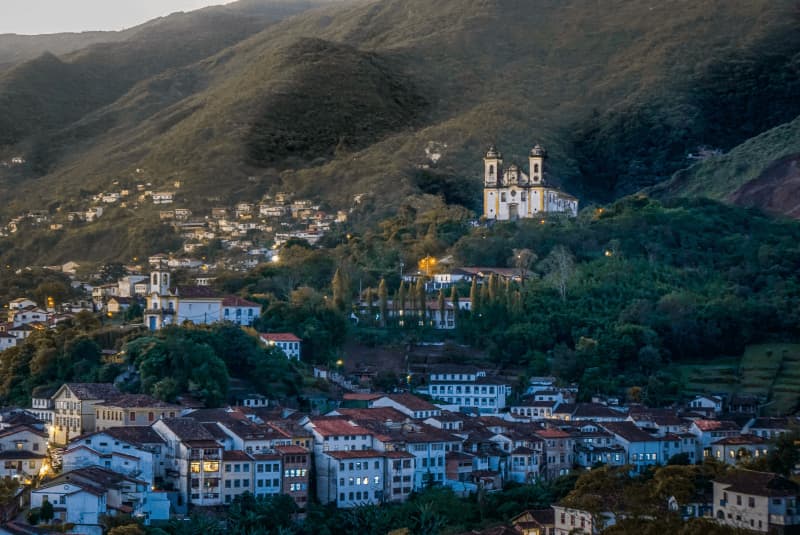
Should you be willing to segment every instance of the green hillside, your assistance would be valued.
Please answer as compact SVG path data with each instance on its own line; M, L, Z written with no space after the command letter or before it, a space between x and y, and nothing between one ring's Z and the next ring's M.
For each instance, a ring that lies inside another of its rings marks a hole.
M800 402L800 344L773 344L748 345L740 359L716 359L709 363L683 364L673 367L687 394L714 393L741 394L761 396L765 401L764 412L769 415L786 415L796 411Z
M723 155L709 158L677 173L672 179L653 188L651 193L657 197L676 196L705 196L721 200L728 200L744 206L757 206L796 217L800 215L797 204L797 173L792 171L790 164L800 156L800 116L794 120L771 129L749 140Z
M0 176L0 197L11 200L0 208L0 218L30 207L55 207L75 199L80 190L97 191L143 167L156 186L181 178L187 203L201 209L213 203L255 198L272 189L289 189L337 207L349 207L355 194L368 193L362 220L370 224L393 211L410 196L430 191L473 208L480 197L480 154L491 141L499 144L509 160L521 160L535 141L546 145L551 156L550 179L587 202L605 202L663 180L687 165L686 154L701 144L728 149L761 132L800 115L799 76L791 61L800 50L793 2L705 0L676 6L640 0L603 3L545 0L379 0L303 12L225 49L227 40L240 40L248 25L234 31L214 18L190 24L166 37L155 28L146 43L160 43L156 50L131 48L119 63L97 46L63 59L45 58L7 73L0 83L0 108L5 107L5 152L20 151L31 156L28 168ZM47 93L48 72L76 82L63 94ZM438 164L429 162L424 149L432 143L444 148ZM80 80L98 78L97 96L79 89ZM418 164L433 165L432 175L419 179ZM95 66L76 73L76 66Z

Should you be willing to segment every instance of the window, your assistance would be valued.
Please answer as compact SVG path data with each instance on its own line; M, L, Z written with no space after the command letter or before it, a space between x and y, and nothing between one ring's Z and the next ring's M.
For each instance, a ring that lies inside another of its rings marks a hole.
M748 497L748 506L752 508L756 507L755 506L755 498L753 497Z

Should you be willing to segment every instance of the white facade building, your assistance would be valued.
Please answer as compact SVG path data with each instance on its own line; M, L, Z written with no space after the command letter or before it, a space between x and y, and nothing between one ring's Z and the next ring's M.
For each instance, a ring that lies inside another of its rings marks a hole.
M484 158L484 211L483 215L486 219L504 221L539 217L543 214L552 213L562 213L576 217L578 209L578 199L554 188L547 187L545 181L544 161L547 153L539 144L531 150L529 157L529 174L525 174L517 165L513 164L507 168L503 168L503 156L493 145L489 148Z

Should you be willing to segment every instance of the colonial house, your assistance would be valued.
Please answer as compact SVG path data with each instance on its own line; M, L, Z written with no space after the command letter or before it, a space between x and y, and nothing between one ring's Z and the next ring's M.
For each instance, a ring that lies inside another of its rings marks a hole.
M615 518L613 513L602 513L595 515L587 511L571 508L561 505L553 505L554 515L554 519L555 535L595 535L600 533L606 528L615 525Z
M723 438L716 441L711 444L711 457L720 462L728 464L734 465L740 462L745 462L768 454L773 447L767 439L754 435L740 435Z
M333 503L339 508L351 508L366 505L380 504L384 499L384 477L386 457L382 452L369 450L333 451L324 452L317 461L316 465L317 477L317 495L321 503L326 504Z
M70 532L91 535L102 535L103 531L100 521L103 515L113 516L127 514L141 518L147 526L153 520L168 520L170 508L165 493L153 492L145 482L98 467L88 467L64 473L45 485L31 491L31 507L40 507L45 500L53 504L56 519L63 523L75 524Z
M278 347L284 354L287 358L296 360L300 359L302 340L292 333L263 333L259 335L260 340L266 345L272 347Z
M441 415L442 411L439 407L411 394L389 394L380 397L369 402L369 407L390 407L414 419L424 419Z
M173 418L180 415L181 406L160 401L150 396L141 394L128 394L115 397L113 399L95 404L95 430L100 431L115 427L151 425L158 419Z
M53 396L54 416L50 439L54 444L66 445L72 438L95 430L96 404L115 398L122 394L111 383L64 383Z
M485 371L463 371L455 369L451 371L443 370L429 374L429 385L428 392L430 396L439 401L457 406L462 409L473 410L483 413L498 413L506 407L506 400L511 391L511 386L505 381L488 376Z
M46 458L47 448L47 434L27 425L18 425L0 431L0 471L0 477L13 477L24 483L28 483L39 475Z
M165 479L172 484L179 493L178 507L189 505L205 507L210 506L218 506L223 504L222 485L222 469L221 465L223 448L217 440L214 433L202 424L191 418L158 419L151 428L166 442L165 457Z
M148 426L139 426L137 427L119 427L87 434L73 439L66 451L62 454L63 470L68 471L94 466L98 466L126 476L142 480L152 486L156 480L164 479L165 471L164 457L166 442Z
M748 470L738 470L729 472L713 481L713 515L718 523L733 527L763 533L794 533L800 526L800 517L797 510L800 488L797 483L775 474Z
M239 325L251 325L260 314L261 308L258 304L234 297L220 297L211 288L204 286L179 286L174 288L170 287L170 275L168 271L159 270L151 273L150 286L145 313L145 323L150 330L157 330L167 325L180 325L187 321L196 324L209 324L224 321L230 321Z

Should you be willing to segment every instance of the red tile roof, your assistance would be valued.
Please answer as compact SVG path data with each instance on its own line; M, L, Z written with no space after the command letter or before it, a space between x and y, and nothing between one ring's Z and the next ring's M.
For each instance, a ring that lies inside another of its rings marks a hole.
M314 430L319 434L323 436L340 436L367 435L372 434L367 429L351 423L347 420L342 418L323 418L325 417L311 420Z
M740 430L740 426L733 421L725 420L708 420L698 419L693 423L702 431L710 431L719 430L736 431Z
M222 302L223 306L242 307L260 307L260 304L235 296L225 296Z
M260 333L260 338L266 341L285 342L301 342L302 340L295 335L291 333Z
M353 459L376 458L380 458L385 456L385 452L380 452L373 450L348 450L344 451L328 451L323 453L338 460Z

